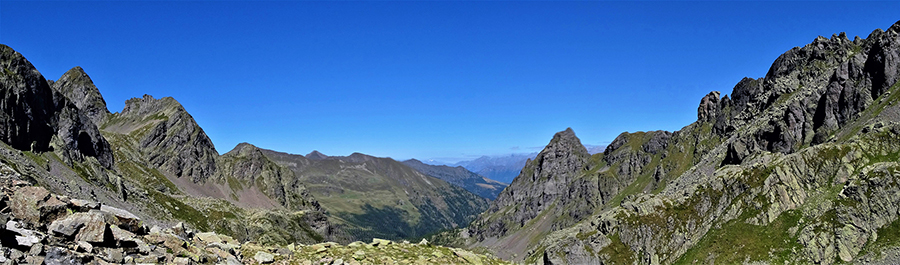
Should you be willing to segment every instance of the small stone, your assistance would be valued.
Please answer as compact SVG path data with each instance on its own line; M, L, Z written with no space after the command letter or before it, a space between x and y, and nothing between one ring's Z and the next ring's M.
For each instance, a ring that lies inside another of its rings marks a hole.
M354 252L353 257L354 259L359 260L365 259L365 252L361 250L357 250L359 251Z
M71 199L70 202L73 207L76 210L80 212L86 212L92 209L100 209L100 204L96 202L86 200L76 199Z
M123 263L124 261L124 254L122 250L123 249L113 248L108 248L105 250L105 254L102 258L105 260L109 262L116 263Z
M44 245L40 243L36 243L32 245L30 250L29 251L29 255L33 256L37 256L43 254L43 249Z
M279 248L275 251L278 255L285 256L289 256L293 254L293 251L290 250L286 248Z
M30 247L35 244L41 242L43 235L35 231L27 229L22 228L22 224L18 222L10 220L6 224L6 230L8 230L17 233L14 238L20 246Z
M372 246L383 246L392 244L393 242L389 240L381 239L377 238L373 238Z
M145 256L138 256L134 258L134 262L137 263L151 263L155 264L160 262L160 261L164 259L164 256L154 255L149 255Z
M35 265L39 265L44 264L44 257L36 256L30 256L26 257L26 264Z
M180 265L189 265L191 261L190 260L189 258L185 257L177 257L173 259L173 264Z
M233 257L230 257L226 259L225 262L226 265L239 265L243 264L237 258Z
M101 205L100 210L101 211L112 214L115 218L115 222L111 222L111 223L131 232L137 232L141 229L141 224L140 218L133 214L125 210L113 207L106 205Z
M344 264L343 259L340 259L340 258L336 260L331 264L334 265L342 265Z
M266 252L260 251L255 254L254 259L258 262L262 264L265 264L274 262L274 255Z
M113 237L116 241L123 242L135 242L136 238L135 239L136 235L128 231L122 229L117 226L111 225L109 227Z
M75 255L74 255L67 250L63 248L53 247L48 250L44 260L45 264L49 264L70 265L83 264L80 260L76 259Z
M90 243L83 241L77 241L76 244L77 246L76 251L78 251L80 250L87 253L92 253L93 251L93 247Z
M194 235L194 237L208 244L211 243L220 243L223 241L216 233L212 232L207 232L203 233L198 233Z
M190 238L188 232L188 230L183 222L180 222L171 228L173 234L180 237L185 238Z

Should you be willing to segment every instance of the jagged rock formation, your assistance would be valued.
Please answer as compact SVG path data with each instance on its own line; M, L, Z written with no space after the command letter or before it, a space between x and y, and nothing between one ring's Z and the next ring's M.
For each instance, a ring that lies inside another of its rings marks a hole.
M103 98L100 93L98 88L94 84L90 77L86 74L82 68L77 66L69 70L65 73L59 79L52 83L51 87L69 99L79 109L90 118L94 125L102 125L104 120L110 113Z
M401 163L389 158L379 158L357 153L345 157L337 156L309 156L317 159L312 159L302 156L262 149L264 155L281 165L291 169L302 183L306 186L310 193L351 238L367 240L375 237L397 239L422 236L443 229L462 227L469 223L475 216L487 207L487 200L442 180L425 175Z
M894 264L900 261L899 216L896 204L900 164L900 60L900 25L899 21L886 31L876 30L865 39L857 38L851 41L843 34L836 34L830 39L820 37L804 47L791 49L776 60L765 77L757 79L745 78L734 87L731 98L713 92L702 98L698 110L698 121L675 132L624 133L611 143L604 153L596 155L582 168L571 168L562 176L578 176L571 182L585 182L588 190L596 194L586 204L595 204L594 212L571 221L572 226L557 229L547 226L542 231L554 231L529 243L526 261L547 264L658 264L691 263L726 264L759 262L832 264L837 262ZM491 236L500 235L500 240L522 234L516 231L542 229L529 222L496 222L503 216L535 216L533 199L521 198L509 203L502 215L483 214L463 236L490 243ZM514 196L520 176L500 197ZM535 184L530 193L540 192L544 187ZM491 208L500 204L499 198Z
M214 174L216 169L215 160L218 155L212 142L181 104L171 97L156 99L149 95L145 95L141 98L133 98L126 101L123 111L113 114L102 127L105 131L134 136L138 141L140 150L153 166L178 178L187 177L195 183L201 183Z
M47 82L21 54L4 45L2 49L2 91L8 100L2 100L3 111L0 115L5 120L0 148L0 160L22 174L29 183L36 183L55 193L81 198L86 198L125 209L142 218L146 224L160 224L182 221L194 228L219 231L243 240L255 240L266 243L300 242L311 243L334 239L328 218L318 204L293 177L291 171L277 166L272 162L250 153L235 152L222 157L222 163L217 165L218 154L207 136L178 102L171 98L155 99L150 96L129 100L121 113L110 114L98 89L80 67L72 68L56 82ZM259 183L267 184L272 171L289 175L273 175L285 182L286 188L274 187L264 192L259 191L271 187L255 185ZM260 209L239 207L245 196L271 203ZM243 184L247 189L231 190L227 179L254 180ZM229 175L216 174L217 166L229 170ZM247 170L243 166L263 166L258 170ZM229 198L228 194L236 195L237 199Z
M0 49L3 70L0 74L3 89L2 107L2 130L0 130L0 138L14 148L21 150L45 150L49 148L50 139L55 132L52 126L52 120L56 107L53 101L52 91L42 75L24 57L7 46L3 45Z
M499 193L508 185L497 181L486 178L470 171L461 166L454 167L429 165L415 159L412 159L401 162L404 164L424 174L446 181L451 184L455 185L484 198L492 200L496 198Z
M528 160L520 175L491 203L491 207L474 221L467 230L480 245L498 250L497 254L502 258L511 258L517 253L523 253L530 242L537 239L551 231L574 224L573 221L591 213L596 205L596 183L585 182L581 172L592 158L570 127L569 128L564 131L556 133L548 145L532 160Z
M86 156L96 158L106 169L113 165L113 157L108 143L91 120L64 96L52 89L42 75L19 53L4 45L0 45L0 63L3 69L0 75L0 85L2 85L2 98L0 104L2 111L0 118L0 139L14 148L25 151L40 151L57 150L70 166L73 160L82 161Z

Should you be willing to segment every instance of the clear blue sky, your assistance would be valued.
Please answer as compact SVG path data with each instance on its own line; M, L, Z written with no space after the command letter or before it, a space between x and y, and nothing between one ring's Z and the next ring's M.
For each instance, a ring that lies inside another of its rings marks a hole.
M453 160L475 156L538 151L557 132L571 126L585 144L606 144L623 131L677 130L695 120L700 97L715 89L727 94L741 77L762 77L776 57L790 48L807 44L817 36L842 32L865 37L876 28L886 28L900 19L900 2L367 2L132 2L19 2L0 0L0 41L22 53L49 79L56 79L71 67L82 66L102 92L112 112L120 112L128 98L150 94L156 97L172 96L182 103L204 129L222 154L244 141L266 148L304 154L315 149L330 155L347 155L353 152L404 159L409 158Z

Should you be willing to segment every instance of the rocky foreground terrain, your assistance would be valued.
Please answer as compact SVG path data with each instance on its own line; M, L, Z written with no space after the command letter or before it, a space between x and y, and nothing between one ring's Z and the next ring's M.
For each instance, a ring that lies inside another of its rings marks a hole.
M461 249L433 246L425 240L415 244L378 239L374 239L371 243L355 242L345 245L330 242L307 245L291 243L285 246L238 241L229 236L210 232L195 231L186 227L181 223L169 228L149 227L138 217L128 211L92 201L53 194L42 187L33 185L26 181L11 168L5 164L0 166L0 219L4 224L0 229L0 264L219 264L472 264L505 264L502 260Z

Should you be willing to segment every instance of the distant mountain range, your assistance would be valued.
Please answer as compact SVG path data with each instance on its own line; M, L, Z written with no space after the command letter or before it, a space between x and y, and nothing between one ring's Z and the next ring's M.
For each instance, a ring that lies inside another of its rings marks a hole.
M452 184L462 187L471 192L482 197L493 200L508 184L487 178L470 171L461 166L453 167L441 165L429 165L415 159L412 159L401 162L427 175L447 181Z
M449 165L454 167L461 166L484 177L506 183L511 183L512 181L519 173L524 166L526 161L535 157L536 153L532 153L528 154L511 154L507 156L498 156L494 157L488 156L483 156L474 160L466 161L462 161Z
M491 156L482 156L473 160L467 160L454 163L446 163L434 160L426 161L422 161L422 163L433 165L445 165L453 167L461 166L479 175L504 183L511 183L520 172L525 165L528 159L534 159L538 153L517 153L505 155ZM584 145L589 154L603 153L607 145Z

